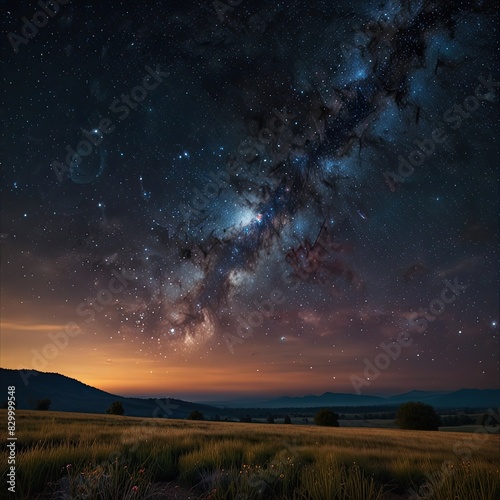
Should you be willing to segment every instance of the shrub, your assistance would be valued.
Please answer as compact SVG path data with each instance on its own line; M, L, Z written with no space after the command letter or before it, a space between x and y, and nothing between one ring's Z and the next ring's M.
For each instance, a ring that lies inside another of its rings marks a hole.
M51 404L51 400L46 398L46 399L41 400L37 401L36 405L36 409L38 410L45 411L49 410Z
M123 415L124 413L124 409L123 404L119 401L114 401L107 410L106 413L108 414L119 415Z
M436 413L433 407L424 403L416 402L409 402L401 405L397 412L395 421L396 425L402 429L413 430L422 430L437 431L440 423L440 418Z
M205 420L204 414L197 410L193 410L188 417L188 420Z
M338 415L334 411L330 409L322 409L316 413L314 418L315 425L322 426L339 427L338 419Z

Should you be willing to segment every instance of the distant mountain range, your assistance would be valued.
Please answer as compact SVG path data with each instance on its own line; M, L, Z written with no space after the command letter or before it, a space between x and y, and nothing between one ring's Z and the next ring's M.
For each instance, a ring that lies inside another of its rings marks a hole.
M456 391L420 391L416 390L398 395L387 397L326 392L321 395L309 395L301 397L282 397L270 399L254 400L244 399L225 402L210 402L213 406L236 408L267 408L271 409L286 408L348 407L389 406L397 406L403 403L411 401L427 403L437 408L500 408L500 389L461 389Z
M319 396L313 395L256 400L243 399L226 402L213 402L209 404L193 403L171 398L154 399L123 397L105 392L60 374L31 371L28 378L21 376L21 371L0 368L0 387L4 388L5 402L7 398L6 387L14 385L16 389L16 409L35 409L38 401L45 399L51 399L50 410L59 411L91 413L105 413L113 401L122 401L127 416L178 418L185 418L195 409L201 411L207 419L226 413L234 415L238 409L247 408L278 409L333 407L360 407L389 406L394 407L409 401L417 401L430 404L436 408L500 408L500 389L462 389L455 391L413 391L395 396L386 397L327 392ZM4 402L0 395L0 405ZM228 411L235 408L235 412Z

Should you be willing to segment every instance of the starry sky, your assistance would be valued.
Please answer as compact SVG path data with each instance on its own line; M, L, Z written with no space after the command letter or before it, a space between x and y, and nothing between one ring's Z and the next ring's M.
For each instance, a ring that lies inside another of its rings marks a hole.
M1 225L1 367L58 372L116 394L178 397L197 401L238 397L356 392L383 395L409 391L497 387L499 372L498 305L498 121L500 82L498 67L498 7L494 1L393 0L356 2L316 0L215 2L198 0L134 2L36 2L3 0L2 10L0 142L2 216Z

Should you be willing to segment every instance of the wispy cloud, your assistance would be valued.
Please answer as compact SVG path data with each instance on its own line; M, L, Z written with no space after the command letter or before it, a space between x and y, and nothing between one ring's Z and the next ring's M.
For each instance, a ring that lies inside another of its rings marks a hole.
M35 324L15 322L5 322L0 324L0 328L4 331L8 330L21 331L49 331L64 330L64 324Z

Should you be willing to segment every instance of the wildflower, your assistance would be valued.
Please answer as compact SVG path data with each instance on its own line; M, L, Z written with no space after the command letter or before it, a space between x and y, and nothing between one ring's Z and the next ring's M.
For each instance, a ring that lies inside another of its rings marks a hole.
M67 464L66 467L67 471L68 471L72 468L72 464Z
M139 491L139 487L137 486L133 486L132 488L132 492L136 493L137 492Z

